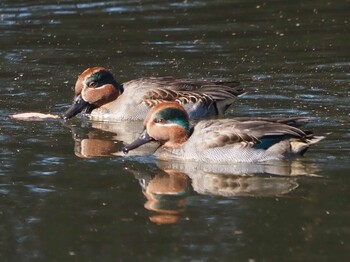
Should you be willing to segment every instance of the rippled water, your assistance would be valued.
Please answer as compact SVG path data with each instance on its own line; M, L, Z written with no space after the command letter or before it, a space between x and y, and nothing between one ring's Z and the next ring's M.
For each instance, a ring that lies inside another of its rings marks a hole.
M348 211L350 158L349 107L350 78L349 31L349 1L205 1L114 1L94 2L62 1L2 1L0 8L0 131L1 150L0 185L0 261L152 261L289 261L349 260L350 216ZM205 79L239 80L248 93L229 109L226 116L311 116L314 120L307 126L316 133L327 135L327 139L312 147L302 159L259 165L235 165L228 167L203 166L155 161L152 157L142 156L121 157L117 155L123 144L139 132L141 123L98 123L78 118L65 122L57 120L33 121L19 121L8 118L9 114L33 111L58 114L67 109L71 102L76 78L85 68L97 65L110 68L120 82L143 76L169 75Z

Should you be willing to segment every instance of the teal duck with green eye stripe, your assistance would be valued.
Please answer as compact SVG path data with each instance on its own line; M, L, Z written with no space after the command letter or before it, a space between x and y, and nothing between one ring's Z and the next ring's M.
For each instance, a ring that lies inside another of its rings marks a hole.
M240 82L232 81L219 81L213 82L188 79L178 79L171 77L155 77L141 78L120 84L115 79L110 71L102 67L93 67L85 70L78 78L75 85L74 101L69 109L60 116L66 120L82 112L86 114L91 120L107 121L134 120L143 120L151 107L165 101L174 101L182 105L189 115L191 119L198 119L210 116L222 115L229 106L240 96L244 94L244 89L237 87Z
M156 150L155 155L160 159L169 160L174 159L178 160L199 161L210 163L226 164L244 162L258 162L284 159L297 156L302 156L310 146L325 138L324 136L315 136L310 132L304 131L297 127L308 121L304 118L294 119L244 118L201 120L193 128L189 128L189 118L187 113L182 106L177 103L171 102L164 102L153 107L147 115L144 121L144 130L138 138L130 144L124 147L123 152L126 154L131 150L151 141L156 141L160 143L160 147Z

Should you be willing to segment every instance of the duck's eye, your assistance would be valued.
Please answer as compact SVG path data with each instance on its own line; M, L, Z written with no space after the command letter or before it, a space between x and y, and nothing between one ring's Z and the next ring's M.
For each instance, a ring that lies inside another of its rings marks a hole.
M164 123L166 120L162 118L157 118L153 120L155 121L153 122L158 123Z
M97 82L92 81L88 83L88 87L97 87Z

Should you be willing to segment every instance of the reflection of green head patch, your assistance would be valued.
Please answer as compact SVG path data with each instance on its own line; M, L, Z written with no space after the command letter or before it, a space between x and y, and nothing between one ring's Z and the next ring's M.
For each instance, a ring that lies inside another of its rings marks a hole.
M178 109L174 108L165 108L160 111L155 115L155 119L163 119L168 123L173 123L177 124L181 126L187 131L190 129L189 124L188 118L186 113Z

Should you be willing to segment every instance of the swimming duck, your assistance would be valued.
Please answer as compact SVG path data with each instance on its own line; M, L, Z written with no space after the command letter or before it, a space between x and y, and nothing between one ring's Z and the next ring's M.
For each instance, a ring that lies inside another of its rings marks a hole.
M125 154L131 150L151 141L158 141L161 146L156 150L155 154L158 158L167 160L174 159L180 160L201 161L208 163L216 163L225 164L243 162L256 162L274 160L279 160L295 156L302 156L311 145L318 142L324 138L323 136L315 136L296 127L282 123L260 119L221 119L203 120L199 122L192 128L190 125L188 115L182 106L173 102L164 102L153 107L148 113L144 122L145 129L138 138L132 143L122 148Z
M62 118L66 120L76 115L84 110L91 120L143 120L148 112L149 108L163 101L175 101L181 104L188 113L190 118L196 119L213 115L221 115L230 106L237 97L244 94L243 89L235 87L240 83L235 81L219 82L214 82L198 81L187 79L176 79L172 77L157 77L141 78L120 84L115 79L110 71L102 67L93 67L87 69L79 76L75 85L75 94L73 103L67 111L62 114Z

